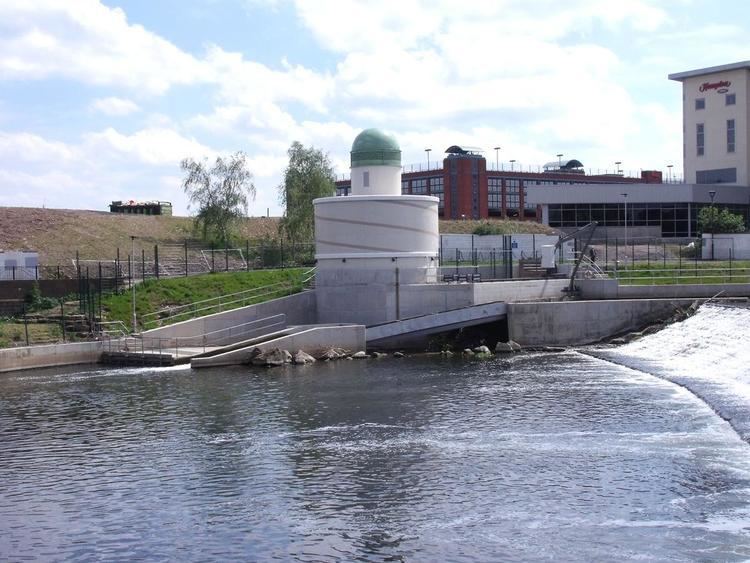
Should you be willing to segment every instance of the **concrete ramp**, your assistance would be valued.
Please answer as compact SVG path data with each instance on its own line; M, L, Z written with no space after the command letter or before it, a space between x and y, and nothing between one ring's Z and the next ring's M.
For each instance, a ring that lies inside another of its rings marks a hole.
M263 351L276 348L288 350L294 352L301 349L314 355L318 352L333 347L357 351L365 349L365 327L361 325L302 325L246 341L234 344L212 352L208 354L194 357L191 361L191 367L195 368L245 364L248 360L253 349L258 348Z
M368 327L366 333L367 345L382 345L401 338L409 338L439 333L471 326L479 325L500 320L506 318L507 308L505 303L500 302L473 306L386 323Z

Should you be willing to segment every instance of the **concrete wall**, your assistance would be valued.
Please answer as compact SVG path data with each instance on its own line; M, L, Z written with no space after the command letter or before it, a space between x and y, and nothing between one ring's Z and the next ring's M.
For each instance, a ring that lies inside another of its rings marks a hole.
M476 284L472 284L473 294L473 301L475 305L499 301L503 301L508 303L531 300L548 299L559 299L563 297L562 291L570 282L565 279L545 279L541 280L533 280L492 282Z
M391 272L381 272L375 283L332 287L317 287L318 322L324 323L345 322L370 326L388 322L476 305L501 301L507 302L540 299L558 299L562 297L562 290L569 282L559 279L469 283L407 284L399 285L398 298L396 294L395 278Z
M286 325L313 324L317 322L315 292L307 291L301 293L257 304L178 323L165 327L150 330L143 333L144 337L159 338L168 338L194 336L216 331L278 314L286 314Z
M582 297L589 300L608 299L671 299L708 298L716 296L727 297L750 297L750 284L685 284L663 285L620 285L616 279L592 279L590 280L577 280L576 285L580 288Z
M264 351L276 348L289 350L293 354L300 349L314 356L327 349L333 347L346 349L354 352L366 349L365 327L361 325L347 325L345 326L322 326L312 327L306 330L253 345L214 356L203 358L194 358L191 363L191 367L205 367L223 365L233 365L245 363L253 349L258 348Z
M731 234L720 234L712 235L703 233L701 255L703 259L729 260L731 258L735 260L746 260L750 259L750 234L745 233Z
M644 326L670 317L678 307L688 307L694 299L628 299L608 301L575 301L536 303L521 303L509 304L507 308L509 338L524 346L561 346L590 344L626 332L639 329Z
M99 360L102 350L102 342L84 342L75 343L0 349L0 372L4 372L25 369L48 367L78 364L95 363Z

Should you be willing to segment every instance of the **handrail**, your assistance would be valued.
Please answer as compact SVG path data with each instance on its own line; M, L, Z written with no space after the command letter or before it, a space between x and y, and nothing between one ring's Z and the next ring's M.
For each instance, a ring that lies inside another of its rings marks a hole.
M167 337L150 336L142 334L134 334L124 338L114 339L108 336L108 351L125 351L144 354L148 351L148 353L154 353L158 350L161 355L166 349L178 356L180 348L202 347L203 351L207 351L205 347L214 345L218 346L232 344L232 342L220 343L225 338L209 338L219 333L230 332L227 336L233 338L236 342L240 342L238 338L277 327L282 328L286 326L286 314L278 314L196 335ZM236 332L236 329L260 323L268 323L257 327ZM140 351L138 345L140 341Z
M144 326L148 326L156 324L159 322L168 321L189 314L201 313L218 307L220 311L222 307L239 303L249 300L267 296L281 290L290 290L297 286L299 282L291 281L284 281L242 291L201 300L171 308L166 308L153 312L142 315L141 320ZM238 299L227 301L224 300L232 297L243 296ZM209 305L196 308L197 305L205 305ZM170 313L162 316L166 312Z

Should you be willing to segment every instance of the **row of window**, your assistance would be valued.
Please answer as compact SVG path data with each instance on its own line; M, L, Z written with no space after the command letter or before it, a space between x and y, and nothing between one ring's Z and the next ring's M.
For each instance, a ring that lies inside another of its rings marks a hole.
M680 237L695 236L697 232L697 216L702 204L673 203L627 205L627 227L650 226L660 227L662 236L669 237ZM625 204L566 204L564 205L548 205L549 215L548 220L550 227L582 227L593 221L597 221L600 227L624 227L626 219ZM747 206L728 206L729 211L742 215L747 221L748 213Z
M736 93L729 93L725 95L725 106L736 105ZM706 102L705 98L695 98L695 110L703 110L706 106Z
M736 136L735 119L728 119L726 122L726 139L727 143L726 145L728 153L735 153L735 140ZM703 123L698 123L696 126L696 152L697 156L703 156L705 153L705 127Z

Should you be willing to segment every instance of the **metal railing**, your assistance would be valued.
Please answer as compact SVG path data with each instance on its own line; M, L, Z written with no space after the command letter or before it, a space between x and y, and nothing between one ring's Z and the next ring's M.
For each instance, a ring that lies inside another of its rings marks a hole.
M199 316L203 316L241 307L273 295L283 296L291 294L303 288L300 282L286 281L242 291L202 300L187 304L163 309L142 315L141 322L144 327L152 328Z
M278 314L216 330L189 336L161 337L136 334L121 338L105 337L106 342L105 349L109 352L126 352L143 355L148 354L168 354L179 357L180 352L195 352L196 347L202 353L206 352L209 347L216 347L225 346L267 333L275 332L286 327L286 314Z

